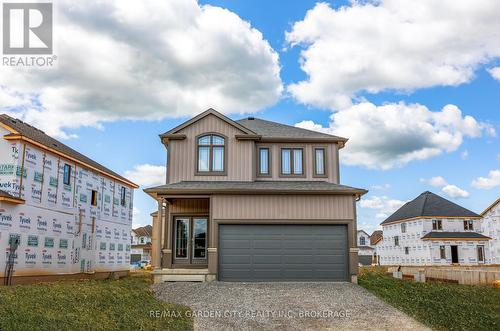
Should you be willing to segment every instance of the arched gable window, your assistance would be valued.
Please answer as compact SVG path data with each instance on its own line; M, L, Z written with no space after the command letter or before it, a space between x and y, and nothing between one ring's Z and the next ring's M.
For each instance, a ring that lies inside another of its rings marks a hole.
M365 239L365 237L361 236L359 239L361 247L362 246L364 246L366 244Z
M223 173L225 170L225 138L221 136L213 134L207 134L197 138L197 173Z

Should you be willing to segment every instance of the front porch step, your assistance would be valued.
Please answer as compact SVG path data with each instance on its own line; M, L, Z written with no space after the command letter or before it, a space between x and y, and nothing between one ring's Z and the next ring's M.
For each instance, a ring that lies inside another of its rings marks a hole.
M208 269L159 269L152 272L154 283L169 282L209 282L215 280L215 275L209 273Z

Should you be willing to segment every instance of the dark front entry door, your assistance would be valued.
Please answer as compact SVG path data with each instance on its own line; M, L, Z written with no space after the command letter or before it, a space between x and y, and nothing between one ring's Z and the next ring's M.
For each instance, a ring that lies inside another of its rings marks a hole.
M174 219L174 250L173 259L175 264L207 264L207 217L178 217Z
M225 224L219 226L219 280L228 281L348 281L348 259L347 226L343 225L243 225Z
M451 246L451 251L452 263L457 263L459 262L458 257L458 247L456 246Z

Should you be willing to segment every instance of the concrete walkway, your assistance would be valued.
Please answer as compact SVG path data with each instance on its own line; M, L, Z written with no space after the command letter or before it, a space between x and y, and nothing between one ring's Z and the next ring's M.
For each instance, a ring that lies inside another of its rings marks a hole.
M321 283L317 282L305 283L292 282L286 283L231 283L227 282L195 283L174 282L152 285L157 297L168 302L183 304L191 307L195 316L195 330L202 330L364 330L429 330L405 314L385 303L358 285L347 283Z

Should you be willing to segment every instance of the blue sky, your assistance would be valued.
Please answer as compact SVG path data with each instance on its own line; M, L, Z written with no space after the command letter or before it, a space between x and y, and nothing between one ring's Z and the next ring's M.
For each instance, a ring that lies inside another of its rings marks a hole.
M88 55L96 65L75 69L79 52L64 35L55 35L60 62L51 77L46 73L19 74L15 68L0 68L1 76L8 74L17 79L0 79L0 108L43 128L69 145L115 171L137 178L135 167L165 165L165 150L157 136L209 106L237 118L253 113L260 118L317 129L351 138L341 155L341 183L370 190L358 206L358 227L372 232L388 213L428 189L479 213L500 195L499 173L500 169L500 73L494 75L494 68L500 67L499 35L484 34L485 29L461 31L460 14L498 31L498 20L485 18L492 10L486 2L478 2L478 11L458 10L451 19L430 1L423 1L418 12L425 16L425 30L419 31L419 16L385 3L333 1L318 5L313 1L246 1L222 0L193 2L189 8L174 1L165 8L156 8L157 3L146 1L153 14L165 10L167 23L159 28L171 37L167 42L170 53L156 44L157 40L141 40L143 31L133 23L145 19L138 14L122 13L124 3L109 1L114 12L124 16L126 20L115 20L111 16L96 20L91 19L93 10L103 9L92 2L78 15L68 11L65 2L59 4L61 23L79 27L81 39L95 41L103 33L102 48L110 47L109 55L92 49ZM147 224L156 204L139 189L135 194L136 224ZM189 80L200 71L207 84L224 85L214 94ZM144 64L153 58L160 73L165 69L165 76L151 74ZM447 30L432 30L432 21L446 20ZM185 32L192 16L197 16L197 31ZM364 123L362 111L373 112L372 123ZM392 129L387 117L401 123L402 130ZM159 168L149 169L143 177L158 176ZM447 105L453 105L445 121L440 114ZM419 36L429 33L440 42L433 43ZM134 81L130 87L126 85L128 76L147 78ZM202 61L197 58L196 49L209 54ZM139 84L136 98L132 102L128 99ZM218 27L211 19L224 22L227 26ZM214 43L213 49L205 50L205 42ZM39 84L25 82L26 77L35 79ZM365 142L372 137L375 142L373 147ZM222 91L230 91L232 97L226 97ZM247 98L254 90L257 97ZM118 63L116 71L108 69ZM145 187L156 181L145 181ZM192 94L184 95L192 88Z

